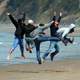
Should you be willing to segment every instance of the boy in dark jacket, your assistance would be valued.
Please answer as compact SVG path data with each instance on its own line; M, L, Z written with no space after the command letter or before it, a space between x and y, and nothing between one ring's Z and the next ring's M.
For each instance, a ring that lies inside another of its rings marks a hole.
M7 61L8 59L9 61L10 55L14 50L17 46L19 44L21 52L21 56L25 58L28 58L24 56L24 52L23 39L21 39L21 34L22 28L26 25L23 23L25 19L25 13L23 11L23 18L22 19L18 19L18 21L15 20L11 14L12 13L7 13L9 12L5 13L8 15L13 24L14 24L16 29L15 34L14 42L12 47L11 48L7 57Z
M58 41L50 41L50 44L48 49L41 58L42 61L46 60L45 59L49 54L50 52L51 54L50 53L51 61L53 61L53 57L58 53L59 53L59 46ZM59 25L62 15L62 14L60 11L60 15L57 21L56 20L56 12L54 12L54 16L53 19L54 23L50 26L50 31L51 37L61 37L59 36L61 35L57 34L57 30L59 29L58 25ZM52 51L55 47L55 51L53 53Z

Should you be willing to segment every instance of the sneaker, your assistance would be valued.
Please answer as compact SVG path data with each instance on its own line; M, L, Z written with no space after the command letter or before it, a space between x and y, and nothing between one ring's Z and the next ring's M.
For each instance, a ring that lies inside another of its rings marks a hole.
M27 52L29 49L28 45L26 43L25 45Z
M51 61L53 61L53 56L51 54L50 57Z
M45 60L45 58L41 57L41 61L44 62Z
M68 42L68 41L67 38L64 44L65 44L66 47Z
M72 37L71 42L72 44L74 40L74 37Z
M41 59L38 59L38 64L42 64L41 61Z

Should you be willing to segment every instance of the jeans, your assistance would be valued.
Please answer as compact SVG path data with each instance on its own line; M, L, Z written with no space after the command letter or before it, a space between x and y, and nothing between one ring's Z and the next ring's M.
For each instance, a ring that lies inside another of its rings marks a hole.
M68 38L65 36L62 41L64 44L66 40L66 39L71 43L72 42L70 38Z
M50 52L52 57L53 56L56 55L59 51L59 46L58 41L50 41L50 44L48 49L44 54L42 57L45 58L47 57ZM55 47L55 51L53 53L52 51Z
M72 43L71 39L69 37L68 39L66 35L62 40L63 43L65 43L66 39L71 43ZM59 38L60 37L61 38L62 37L60 33L55 33L55 35Z
M34 43L33 38L27 37L25 39L27 45L31 47L31 49L34 48L35 44Z
M23 43L23 39L22 39L19 37L15 36L13 45L11 49L14 50L17 46L19 43L20 49L21 50L25 49L24 48Z
M60 38L56 37L51 37L42 36L38 37L38 38L34 40L36 48L36 52L37 60L41 59L40 56L40 43L44 41L60 41Z

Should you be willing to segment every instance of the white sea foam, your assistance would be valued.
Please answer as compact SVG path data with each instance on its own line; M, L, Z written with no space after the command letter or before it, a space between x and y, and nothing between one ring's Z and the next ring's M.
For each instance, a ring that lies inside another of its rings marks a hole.
M73 42L73 44L77 45L78 44L80 43Z
M0 44L14 44L9 42L7 42L9 43L5 42L0 42Z

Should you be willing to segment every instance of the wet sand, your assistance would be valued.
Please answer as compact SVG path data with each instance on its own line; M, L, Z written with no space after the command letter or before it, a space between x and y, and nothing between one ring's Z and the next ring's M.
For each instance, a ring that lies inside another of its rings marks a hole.
M43 63L42 65L38 65L37 63L32 63L20 64L5 66L0 66L0 79L3 80L80 80L80 66L79 62L80 64L80 59L65 59L67 60L62 60L50 62Z

